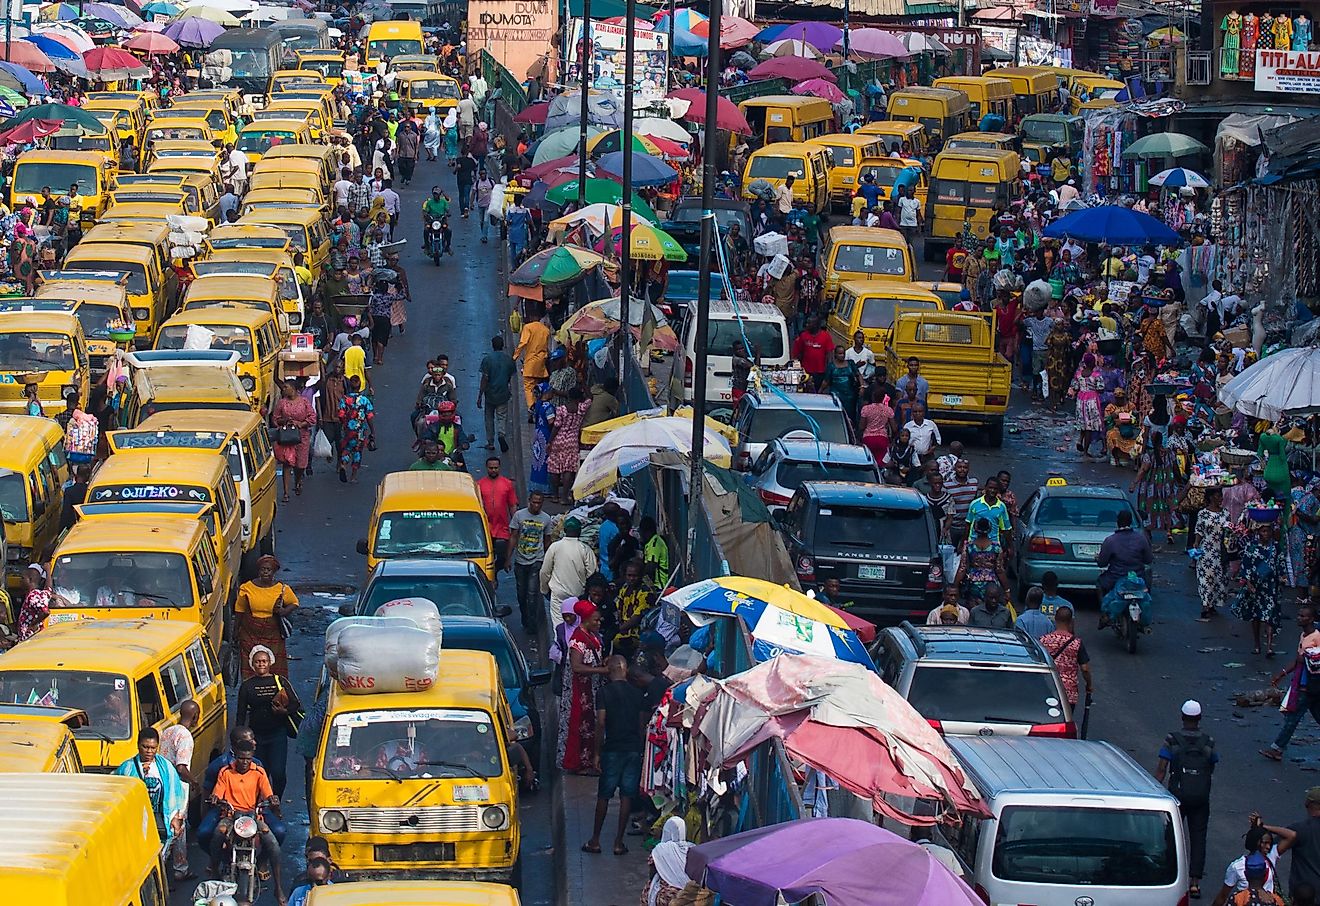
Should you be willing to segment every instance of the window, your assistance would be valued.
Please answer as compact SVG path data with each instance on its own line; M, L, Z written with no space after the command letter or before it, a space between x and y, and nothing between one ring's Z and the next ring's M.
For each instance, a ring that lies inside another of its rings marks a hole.
M739 320L711 318L708 323L707 349L718 355L727 355L735 342L742 346L744 334L747 342L754 348L759 347L763 362L774 362L786 354L785 328L780 320L741 320L741 330Z
M29 473L28 478L33 515L38 516L44 514L47 508L46 496L44 491L43 484L38 477L38 473L36 471Z
M50 449L47 453L48 460L55 469L57 473L62 472L67 468L67 461L65 452L62 445L60 445Z
M937 309L937 304L929 300L900 299L876 297L868 297L865 301L858 327L873 329L889 329L892 325L896 308L901 306L907 309Z
M249 438L240 442L237 438L230 443L228 450L228 457L231 473L236 481L248 479L254 474L253 439Z
M165 906L164 890L158 870L154 868L143 882L140 889L140 898L141 906Z
M858 273L886 276L905 276L908 272L907 248L846 244L839 244L835 248L832 264L832 269L839 272Z
M24 476L21 473L0 469L0 512L5 522L25 522L29 517L29 509Z
M933 534L933 519L926 508L916 509L897 509L874 506L822 505L817 512L813 530L815 543L820 550L845 550L852 551L878 549L891 556L929 556L934 553Z
M184 655L180 654L168 662L161 670L161 683L165 692L166 701L171 712L176 712L181 702L189 698L191 694L186 673L185 660Z
M63 333L22 331L0 333L0 371L21 372L71 371L78 367L72 337ZM98 269L107 270L113 269L126 270L126 266L111 266L107 265Z
M821 441L846 444L851 443L845 416L841 409L817 409L802 411L789 408L762 408L757 410L747 431L739 433L748 441L755 443L766 443L792 430L813 431L809 416L814 422Z
M924 322L920 324L921 333L920 342L947 344L972 345L972 329L970 324L953 324Z
M1007 806L1000 815L991 867L993 875L1004 880L1055 885L1093 885L1107 887L1167 886L1178 880L1178 859L1172 816L1162 811L1053 806L1046 808Z
M412 554L432 554L449 557L484 556L490 553L486 527L481 513L475 511L450 510L446 511L408 511L385 513L380 516L373 550L377 557L404 556Z
M835 167L853 166L855 162L855 153L853 148L848 146L830 146L826 148Z
M211 683L211 674L200 639L189 647L186 654L186 665L194 689L201 691Z
M749 166L746 180L759 178L774 179L784 179L791 174L799 179L804 176L805 170L802 159L796 158L769 156L755 156Z
M11 669L0 671L0 702L36 702L47 706L84 710L88 713L89 725L71 730L77 739L93 740L108 737L112 740L129 740L132 725L127 676L73 669Z
M135 685L138 702L139 723L142 727L153 725L163 720L165 715L160 696L160 691L155 681L154 674L150 674L136 681Z
M1024 671L1009 668L981 669L956 666L946 667L918 666L906 698L926 719L954 722L1026 724L1059 723L1063 721L1059 689L1052 673L1044 670Z

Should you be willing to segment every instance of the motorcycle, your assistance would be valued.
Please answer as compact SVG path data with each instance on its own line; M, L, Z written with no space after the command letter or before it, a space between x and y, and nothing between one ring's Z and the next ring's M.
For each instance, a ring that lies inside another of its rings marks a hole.
M450 241L447 237L449 230L446 218L431 220L425 229L424 246L426 253L433 261L436 266L440 265L442 255L449 250Z
M1135 573L1130 572L1127 576L1119 580L1105 597L1101 607L1109 617L1109 622L1119 639L1124 642L1128 653L1136 653L1139 636L1148 630L1149 610L1152 600L1145 581Z
M262 803L253 811L237 812L226 803L221 806L232 819L229 831L224 838L220 871L221 879L235 886L234 895L238 902L250 906L257 900L261 892L261 880L257 862L261 856L261 829Z

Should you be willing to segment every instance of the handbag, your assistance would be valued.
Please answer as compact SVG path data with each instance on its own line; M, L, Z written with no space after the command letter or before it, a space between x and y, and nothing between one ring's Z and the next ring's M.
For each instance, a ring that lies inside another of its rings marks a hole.
M275 445L286 446L296 445L301 442L301 433L300 429L290 426L275 428Z
M292 624L288 617L282 615L277 617L281 639L288 639L293 633L293 629ZM283 606L284 591L285 586L281 585L281 589L275 605L276 610Z
M286 722L286 733L289 739L297 739L301 724L307 715L300 702L297 707L285 714ZM279 674L275 674L277 689L277 696L282 693L286 696L286 703L289 692L284 686Z

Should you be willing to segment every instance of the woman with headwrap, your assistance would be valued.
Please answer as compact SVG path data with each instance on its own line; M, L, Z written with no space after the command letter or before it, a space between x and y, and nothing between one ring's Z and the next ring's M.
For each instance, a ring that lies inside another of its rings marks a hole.
M1093 439L1101 439L1101 449L1098 455L1103 456L1103 433L1104 423L1101 408L1101 396L1104 385L1103 379L1095 368L1094 354L1086 353L1067 393L1076 399L1076 426L1079 433L1076 448L1079 453L1088 456L1092 455L1091 447Z
M279 562L273 555L264 555L257 562L257 577L242 584L235 599L234 610L237 617L237 634L238 650L243 680L253 676L256 670L251 664L252 654L257 647L264 647L270 654L274 672L284 677L289 676L285 640L280 621L298 606L298 599L290 587L273 579L280 566Z
M158 753L160 740L159 733L154 727L147 726L140 731L137 738L138 754L115 767L114 774L138 778L146 787L159 838L165 850L169 850L176 835L183 828L188 802L188 793L174 765Z
M558 737L557 765L566 773L585 774L597 773L592 766L596 750L596 708L597 694L608 671L604 664L603 642L599 633L602 617L598 607L583 598L574 605L574 611L580 623L569 638L566 667L564 671L559 704L560 727Z
M252 674L239 685L235 721L237 726L247 726L252 730L256 743L256 756L267 773L273 790L278 797L283 795L287 777L286 770L292 715L300 710L300 703L289 681L272 670L274 659L273 651L265 645L258 644L252 648L243 666Z
M668 819L663 826L661 842L652 850L650 863L655 872L642 898L640 906L668 906L673 900L692 880L686 872L687 855L694 844L686 840L686 825L682 818L675 816Z
M443 138L443 130L442 121L438 114L438 108L432 107L423 124L423 143L428 161L434 161L438 159Z

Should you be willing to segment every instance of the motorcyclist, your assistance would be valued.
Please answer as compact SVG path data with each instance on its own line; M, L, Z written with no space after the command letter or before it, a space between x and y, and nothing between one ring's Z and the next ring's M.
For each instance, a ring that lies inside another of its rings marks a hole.
M448 252L452 256L451 239L452 234L447 227L451 201L438 184L432 187L431 196L424 201L422 205L424 239L423 246L427 245L426 240L429 236L432 222L438 221L441 223L442 253Z
M209 875L214 878L218 873L218 864L231 832L236 813L255 813L259 805L267 804L278 812L279 799L274 793L265 769L254 764L255 744L245 739L234 743L234 762L220 769L209 803L219 808L221 817L211 845ZM258 817L258 832L264 856L271 871L277 902L285 902L281 880L279 844L263 817Z
M1117 580L1111 590L1101 599L1101 629L1118 619L1129 608L1130 599L1135 598L1140 607L1140 617L1138 621L1138 628L1144 630L1151 624L1151 599L1146 582L1134 572L1130 572Z
M1097 556L1097 563L1102 569L1097 581L1098 590L1102 598L1109 593L1120 579L1132 573L1145 582L1147 575L1147 569L1153 562L1153 553L1149 540L1144 533L1134 530L1131 510L1124 510L1117 515L1115 531L1104 540Z

